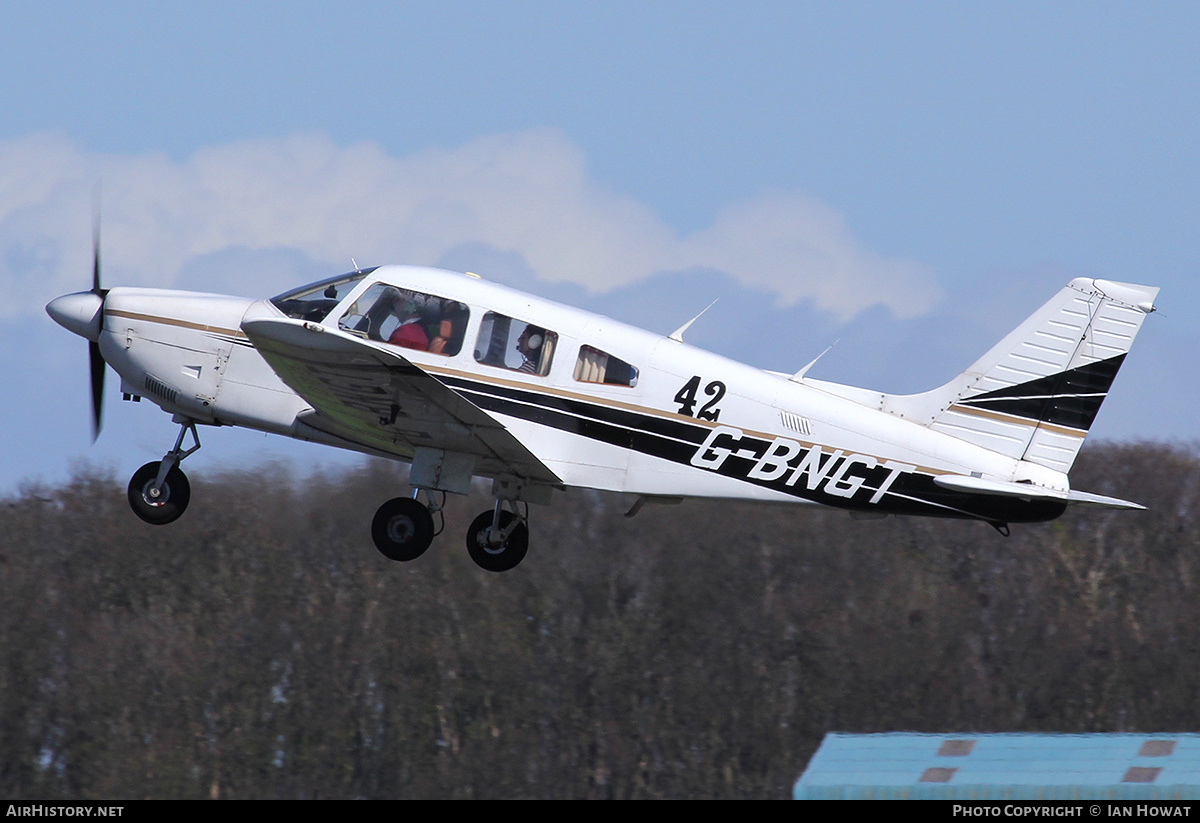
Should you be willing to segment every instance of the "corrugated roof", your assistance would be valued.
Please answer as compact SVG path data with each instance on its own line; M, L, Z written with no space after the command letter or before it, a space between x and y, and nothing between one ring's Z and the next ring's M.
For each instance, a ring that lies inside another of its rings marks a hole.
M794 788L796 799L837 798L1048 799L1200 799L1200 734L931 734L897 733L860 735L828 733Z

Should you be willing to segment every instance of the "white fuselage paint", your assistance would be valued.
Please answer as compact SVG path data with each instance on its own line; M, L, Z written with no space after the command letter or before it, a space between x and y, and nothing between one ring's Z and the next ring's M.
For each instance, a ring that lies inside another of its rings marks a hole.
M480 393L508 391L507 406L487 410L567 485L656 496L728 498L805 502L810 498L870 510L894 495L905 475L973 475L1005 481L1029 481L1056 489L1069 488L1064 473L1006 456L810 384L768 372L612 320L463 275L433 269L389 266L374 270L320 323L325 334L344 335L336 321L360 294L379 281L458 301L470 308L464 346L454 357L372 343L404 358L450 386L469 385ZM270 302L205 294L117 287L108 291L99 343L104 359L121 375L123 392L148 398L173 414L202 423L242 426L375 454L387 453L309 428L301 418L311 406L277 376L239 328L244 318L283 316ZM545 377L483 365L472 354L483 316L493 310L558 333L553 366ZM636 386L582 383L572 374L581 345L594 347L638 367ZM607 423L597 423L589 415L603 415Z

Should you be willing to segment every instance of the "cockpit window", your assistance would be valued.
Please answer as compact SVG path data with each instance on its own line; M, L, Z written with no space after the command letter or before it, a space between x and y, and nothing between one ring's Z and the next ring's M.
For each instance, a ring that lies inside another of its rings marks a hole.
M488 312L481 323L474 353L475 360L486 365L543 376L549 373L558 339L557 334L542 327L494 312Z
M368 274L375 269L371 268L333 277L286 292L271 299L272 303L289 317L318 323L324 320L332 309Z
M355 300L338 322L339 328L352 334L402 347L450 356L456 355L461 349L469 316L469 309L460 302L387 284L377 283Z
M637 383L639 373L637 368L617 358L591 346L585 345L580 348L579 356L575 366L574 377L577 381L634 387Z

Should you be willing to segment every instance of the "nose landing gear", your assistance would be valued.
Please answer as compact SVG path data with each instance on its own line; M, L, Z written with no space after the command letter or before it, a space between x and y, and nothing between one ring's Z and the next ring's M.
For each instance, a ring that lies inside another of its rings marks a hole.
M145 464L134 473L128 486L127 497L132 510L142 520L153 525L165 525L179 518L185 511L190 499L190 485L185 475L178 467L178 463L201 447L194 421L181 422L181 429L173 449L166 454L162 460ZM182 447L185 434L190 431L195 444L186 450Z

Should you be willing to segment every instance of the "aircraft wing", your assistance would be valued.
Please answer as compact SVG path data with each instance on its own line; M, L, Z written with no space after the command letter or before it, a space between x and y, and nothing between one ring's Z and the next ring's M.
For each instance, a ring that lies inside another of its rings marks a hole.
M561 480L498 421L396 351L309 322L288 318L247 316L240 327L278 376L316 411L301 418L304 424L376 451L410 460L418 448L438 449L474 457L473 474L488 476L512 475L534 483L561 485Z

